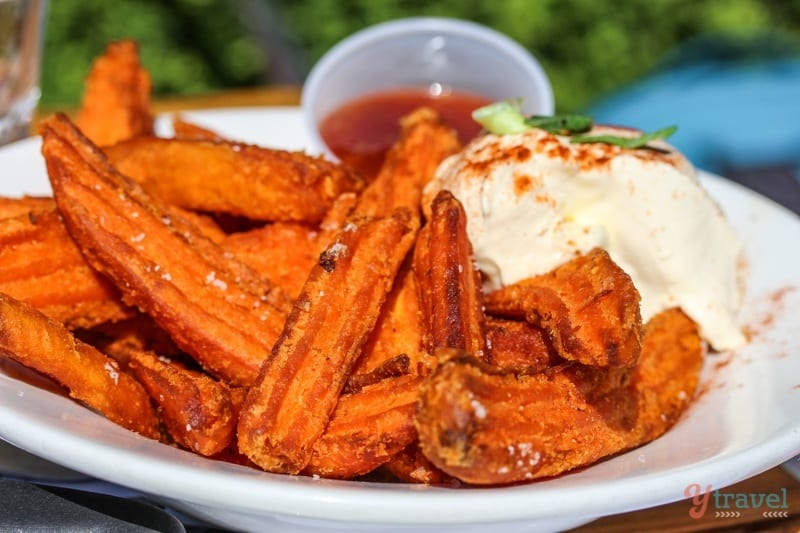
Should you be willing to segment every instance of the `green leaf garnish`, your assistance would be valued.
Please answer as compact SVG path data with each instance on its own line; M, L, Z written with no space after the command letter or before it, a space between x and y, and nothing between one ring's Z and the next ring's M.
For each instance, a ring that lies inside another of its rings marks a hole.
M625 137L607 134L593 135L580 135L591 130L594 125L593 118L583 115L563 115L545 116L537 115L526 117L521 113L521 100L517 99L496 102L479 108L473 111L472 118L484 127L488 132L499 135L521 133L533 128L539 128L553 134L570 135L572 143L600 143L609 144L631 149L646 148L651 148L648 143L655 140L668 138L677 130L677 126L672 126L634 137Z
M553 116L532 116L525 119L525 123L531 127L543 129L554 134L568 135L590 131L594 124L592 118L584 115L555 115Z
M524 115L521 113L517 105L510 101L499 101L479 108L473 111L472 118L483 126L487 131L497 134L511 134L523 132L531 128L526 124Z
M616 145L625 148L635 149L646 147L649 142L659 139L665 139L671 136L677 129L675 125L635 137L624 137L612 135L576 135L571 138L571 142L576 143L602 143Z
M499 101L477 109L472 113L472 117L488 131L495 134L507 134L520 133L533 128L542 129L550 133L566 135L589 131L593 125L591 117L580 115L535 116L525 117L520 110L520 103L517 99L512 101Z

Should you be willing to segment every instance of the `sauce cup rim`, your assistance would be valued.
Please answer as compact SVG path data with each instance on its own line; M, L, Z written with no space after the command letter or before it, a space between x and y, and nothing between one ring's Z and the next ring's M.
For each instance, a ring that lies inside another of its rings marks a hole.
M319 96L324 90L325 80L341 63L354 53L377 42L405 35L438 32L448 35L471 39L494 49L508 57L520 66L537 87L536 93L539 99L534 105L544 114L552 114L554 110L554 99L551 85L544 70L536 58L519 43L501 32L475 22L460 19L441 17L408 17L376 24L364 28L344 38L328 50L312 68L302 88L301 97L301 107L305 124L310 140L309 150L314 153L320 153L333 160L339 160L330 150L322 138L318 127L322 117L317 116L317 104Z

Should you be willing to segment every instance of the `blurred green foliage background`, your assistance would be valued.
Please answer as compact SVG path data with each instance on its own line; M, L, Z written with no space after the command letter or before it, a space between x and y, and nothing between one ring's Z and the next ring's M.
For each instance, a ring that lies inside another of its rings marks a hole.
M559 111L576 111L594 100L676 60L676 47L702 37L696 46L685 48L682 56L705 52L710 41L724 39L738 56L752 57L765 54L800 56L800 0L366 0L51 0L45 43L42 80L43 106L72 106L80 100L84 78L91 63L108 41L128 37L139 40L143 61L152 75L157 96L210 92L224 88L300 82L314 62L338 40L367 25L404 16L449 16L474 20L501 31L520 42L539 58L551 79Z

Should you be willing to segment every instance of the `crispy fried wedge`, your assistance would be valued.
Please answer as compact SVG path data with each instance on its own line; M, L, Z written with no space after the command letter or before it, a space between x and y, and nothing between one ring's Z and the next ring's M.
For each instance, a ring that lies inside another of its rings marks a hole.
M105 150L112 164L122 173L140 183L150 193L168 203L194 210L243 216L251 219L269 221L295 221L311 223L320 222L337 197L344 192L360 191L363 187L362 179L357 175L334 163L298 152L264 148L235 142L141 137L117 144Z
M180 208L173 205L165 205L164 207L168 217L177 217L187 221L189 224L193 225L200 234L207 239L217 244L221 245L225 242L227 235L212 217L204 214L191 211Z
M520 373L534 374L545 370L563 362L561 358L552 346L549 339L543 330L525 321L521 321L487 317L486 322L487 354L487 362L492 365L507 368L516 368Z
M0 197L0 220L34 212L51 210L55 208L55 203L52 198L46 197L25 196L23 197Z
M289 222L277 222L262 227L229 235L221 245L238 259L284 290L292 298L297 298L313 266L317 262L320 252L317 241L318 232L307 224Z
M455 486L460 485L460 481L445 473L430 462L420 449L417 441L415 441L392 457L382 467L398 480L408 483L419 483L431 485L448 485Z
M679 310L669 310L653 318L648 325L639 367L604 369L569 363L543 373L526 375L488 365L468 355L456 355L439 366L422 386L417 425L422 451L439 468L465 482L477 484L502 484L556 475L587 465L615 453L641 445L659 436L674 424L693 397L702 363L703 351L696 325Z
M109 43L104 54L96 59L88 76L81 109L76 120L78 126L86 136L99 146L108 146L120 141L144 135L153 135L154 118L151 109L151 81L149 73L140 65L137 43L128 40Z
M52 199L46 202L22 203L33 208L20 216L0 220L0 290L18 299L29 302L49 316L65 324L69 329L90 328L103 323L113 322L132 316L135 311L121 302L119 293L113 285L89 265L67 231ZM210 218L169 206L169 211L183 215L196 224L203 234L216 242L223 240L225 236Z
M228 386L200 372L193 371L151 352L128 348L128 367L146 389L158 409L159 416L169 434L176 443L185 448L205 456L210 456L221 452L230 444L235 433L238 412L235 406Z
M486 296L485 302L487 313L526 320L548 332L554 347L563 358L594 366L632 366L636 364L641 348L641 318L639 305L640 297L630 277L602 249L596 248L584 255L576 258L546 274L527 279L500 289Z
M28 304L14 299L0 292L0 355L9 358L50 377L68 389L70 397L89 406L117 424L150 438L160 439L158 419L146 392L135 379L123 371L115 361L88 345L76 339L62 325L47 317Z
M80 251L69 236L57 211L51 207L45 211L31 212L14 217L0 220L0 291L31 304L48 316L66 325L69 329L88 328L106 322L119 320L133 315L133 310L121 302L119 294L115 287L88 265Z
M332 244L347 222L353 211L358 201L359 197L356 193L348 192L340 195L334 202L319 225L317 238L316 239L320 252Z
M426 375L435 364L433 356L422 348L422 339L423 329L420 316L415 276L412 269L404 265L397 277L394 285L382 309L375 327L368 339L361 356L355 365L350 381L354 382L360 379L367 379L374 371L380 373L386 365L392 366L391 361L398 361L398 357L405 356L408 373Z
M386 216L398 207L405 207L412 210L415 216L419 216L422 188L432 177L435 170L443 159L461 149L456 132L444 124L437 112L429 108L420 108L403 118L401 136L399 140L387 154L378 176L364 191L356 209L357 213L372 216Z
M314 444L310 461L304 470L306 474L343 479L347 479L368 473L386 462L416 439L414 423L419 386L423 378L415 374L388 378L362 388L356 392L342 395L323 434Z
M128 355L134 351L150 351L170 359L192 359L183 352L178 349L167 332L160 328L148 315L138 313L131 318L111 323L105 323L90 329L76 332L80 339L94 346L102 352L115 358L123 367L127 368Z
M196 227L165 209L136 185L115 171L99 151L61 114L42 122L43 150L56 200L70 234L80 246L90 263L109 277L120 290L125 301L142 309L170 334L177 345L195 358L210 373L235 385L247 385L253 383L285 321L285 315L280 307L288 301L283 294L199 233Z
M358 373L354 372L350 375L341 394L350 394L358 392L364 388L387 379L411 374L410 356L402 352L401 354L387 359L382 360L380 364L369 371Z
M430 219L421 232L414 251L414 266L424 327L423 345L431 354L438 348L448 347L461 349L482 357L486 355L482 291L479 274L475 268L472 256L472 247L466 232L466 216L461 205L449 191L441 191L432 202Z
M296 222L277 222L258 228L229 235L221 245L241 261L285 291L292 300L298 296L314 264L318 261L319 255L334 239L343 226L353 207L357 197L352 193L343 193L334 203L318 227Z
M328 427L315 445L311 461L305 472L327 477L350 478L370 472L389 460L407 444L416 440L414 422L417 394L416 389L422 376L427 375L435 364L433 357L421 349L422 327L419 315L414 275L406 261L396 279L392 290L382 308L377 322L352 370Z
M172 121L174 136L179 139L218 141L226 139L216 132L187 120L181 114L175 114Z
M324 252L313 269L288 319L284 330L250 391L240 416L238 438L240 450L266 471L297 473L303 470L311 458L313 446L327 425L352 367L373 327L399 268L415 237L417 227L407 210L399 210L391 216L347 225L335 243Z

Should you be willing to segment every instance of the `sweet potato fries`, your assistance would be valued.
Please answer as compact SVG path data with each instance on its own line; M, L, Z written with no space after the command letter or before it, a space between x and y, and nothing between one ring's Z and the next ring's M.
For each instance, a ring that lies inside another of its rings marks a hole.
M251 385L280 331L286 314L279 306L285 301L276 289L227 255L186 221L168 214L165 209L131 181L115 171L100 152L62 115L57 115L42 124L43 150L57 203L73 239L81 245L85 256L94 267L112 279L123 294L124 300L150 314L158 324L171 334L177 345L193 356L212 373L239 385Z
M154 122L150 101L151 81L149 73L140 63L137 43L129 40L109 43L103 55L97 58L87 79L83 103L76 122L86 136L96 144L102 146L110 146L120 141L144 135L152 135Z
M190 139L164 139L152 137L137 137L110 147L105 151L113 165L122 173L140 183L149 192L169 203L194 210L210 212L222 212L258 220L319 222L337 197L342 193L357 191L364 187L362 179L354 173L321 158L312 157L301 153L270 149L228 141L214 141Z
M650 441L670 429L693 399L704 352L695 324L678 309L667 310L642 325L638 293L629 276L601 249L593 250L549 272L485 294L472 255L465 211L446 189L423 207L422 191L440 162L460 148L454 132L430 109L418 109L403 120L402 136L371 183L346 167L316 157L230 141L212 131L176 118L174 138L155 137L149 101L149 76L140 64L134 42L111 44L90 72L83 106L76 123L59 113L41 123L44 154L54 198L0 198L0 354L51 378L79 402L134 432L212 458L279 473L350 479L376 472L410 483L499 485L553 477Z

